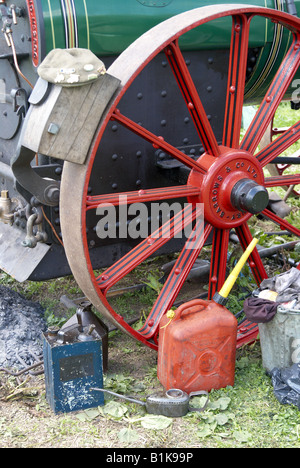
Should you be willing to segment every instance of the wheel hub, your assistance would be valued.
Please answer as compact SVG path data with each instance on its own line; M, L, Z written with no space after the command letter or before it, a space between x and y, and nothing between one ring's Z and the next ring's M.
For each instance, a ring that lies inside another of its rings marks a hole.
M239 226L250 218L253 214L257 214L267 207L269 199L267 191L264 186L264 177L262 169L255 157L243 150L234 150L223 147L220 157L215 157L205 154L200 157L201 165L206 167L207 172L204 176L195 170L191 171L188 183L192 185L196 185L201 188L201 194L198 200L205 205L205 219L214 226L223 229L229 229Z
M268 191L262 186L250 179L243 179L236 183L232 190L231 195L231 202L234 207L241 211L247 211L253 214L257 214L264 210L268 206L269 198Z

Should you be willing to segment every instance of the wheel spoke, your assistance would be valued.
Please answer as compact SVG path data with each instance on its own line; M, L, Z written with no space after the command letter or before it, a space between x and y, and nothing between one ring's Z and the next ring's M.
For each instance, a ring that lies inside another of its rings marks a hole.
M266 131L293 78L299 66L300 58L299 35L295 33L293 34L294 40L286 56L282 62L276 75L272 83L267 92L266 96L263 100L256 114L245 135L241 144L241 148L252 153L254 153L259 143Z
M102 207L114 205L115 206L127 205L135 203L144 203L162 200L196 196L200 194L200 189L195 186L182 186L164 187L155 189L151 189L127 192L122 192L118 193L93 196L87 196L87 210L96 209L100 204Z
M165 50L166 56L181 92L184 98L189 111L205 151L211 155L218 156L220 153L219 147L209 121L206 114L198 93L183 56L178 43L178 39L169 45Z
M263 167L270 163L274 159L287 149L293 144L299 140L300 136L300 121L299 121L288 129L282 134L259 152L256 156L258 160L262 164L262 168Z
M191 169L194 169L203 174L207 171L196 161L165 141L161 136L157 136L152 133L127 117L121 114L119 110L116 110L112 115L111 119L118 121L122 125L134 133L147 141L153 145L155 149L160 149L171 156L178 160Z
M171 308L187 277L211 231L212 227L208 224L204 229L204 223L203 219L197 219L196 225L188 239L185 246L176 262L165 283L160 294L153 307L151 312L144 325L139 331L144 337L150 338L156 334L162 316Z
M282 230L286 230L290 232L299 237L300 237L300 229L297 228L293 226L288 222L267 209L266 209L261 212L261 214L274 222L275 224L279 225Z
M263 279L269 278L265 270L263 263L256 247L248 259L248 261L257 285L260 285ZM253 239L252 235L248 226L245 222L240 227L236 228L236 232L239 238L241 246L242 246L243 250L247 250L246 249L252 241Z
M232 33L230 54L229 69L227 92L227 98L225 112L223 141L223 145L234 148L239 148L240 132L242 120L242 116L244 97L245 84L248 50L250 19L245 15L233 17Z
M265 187L271 187L288 186L292 186L300 184L300 174L292 174L290 175L269 177L265 179Z
M230 230L224 230L215 228L214 231L212 247L211 260L210 278L209 285L208 298L212 299L216 292L218 292L222 287L224 283L226 278L226 274L227 256Z
M96 278L97 283L103 294L106 294L107 290L110 288L155 252L177 234L184 230L199 214L200 210L199 205L192 205L190 202L185 208L178 213L171 219L165 223L156 231L141 242L127 254Z

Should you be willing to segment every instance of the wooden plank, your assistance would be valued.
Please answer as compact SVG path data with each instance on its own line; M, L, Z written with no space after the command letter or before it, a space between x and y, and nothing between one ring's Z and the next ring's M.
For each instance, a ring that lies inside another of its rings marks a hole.
M88 85L73 87L63 87L61 92L45 125L39 148L40 153L56 158L80 164L84 163L100 120L103 113L119 85L119 80L110 75L106 74L93 83ZM51 125L59 128L57 135L48 132Z
M102 115L119 86L120 80L106 73L93 83L81 86L71 87L54 86L45 102L40 105L31 105L26 121L26 125L22 139L22 145L35 152L55 158L81 164L85 162L89 149ZM51 128L58 131L49 132Z

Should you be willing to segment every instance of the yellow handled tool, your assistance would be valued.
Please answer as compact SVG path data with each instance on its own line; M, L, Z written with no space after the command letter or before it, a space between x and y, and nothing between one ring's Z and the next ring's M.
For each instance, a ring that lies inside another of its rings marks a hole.
M225 304L229 294L237 279L244 265L253 251L259 241L255 237L246 250L227 279L219 293L216 293L213 299L216 302L223 305Z

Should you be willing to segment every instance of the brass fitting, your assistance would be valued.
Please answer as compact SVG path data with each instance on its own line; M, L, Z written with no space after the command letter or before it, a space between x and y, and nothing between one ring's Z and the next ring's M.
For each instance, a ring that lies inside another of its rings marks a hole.
M9 194L8 190L3 190L1 191L0 204L0 220L6 224L12 224L13 220L12 206L12 202L10 198L9 199Z

